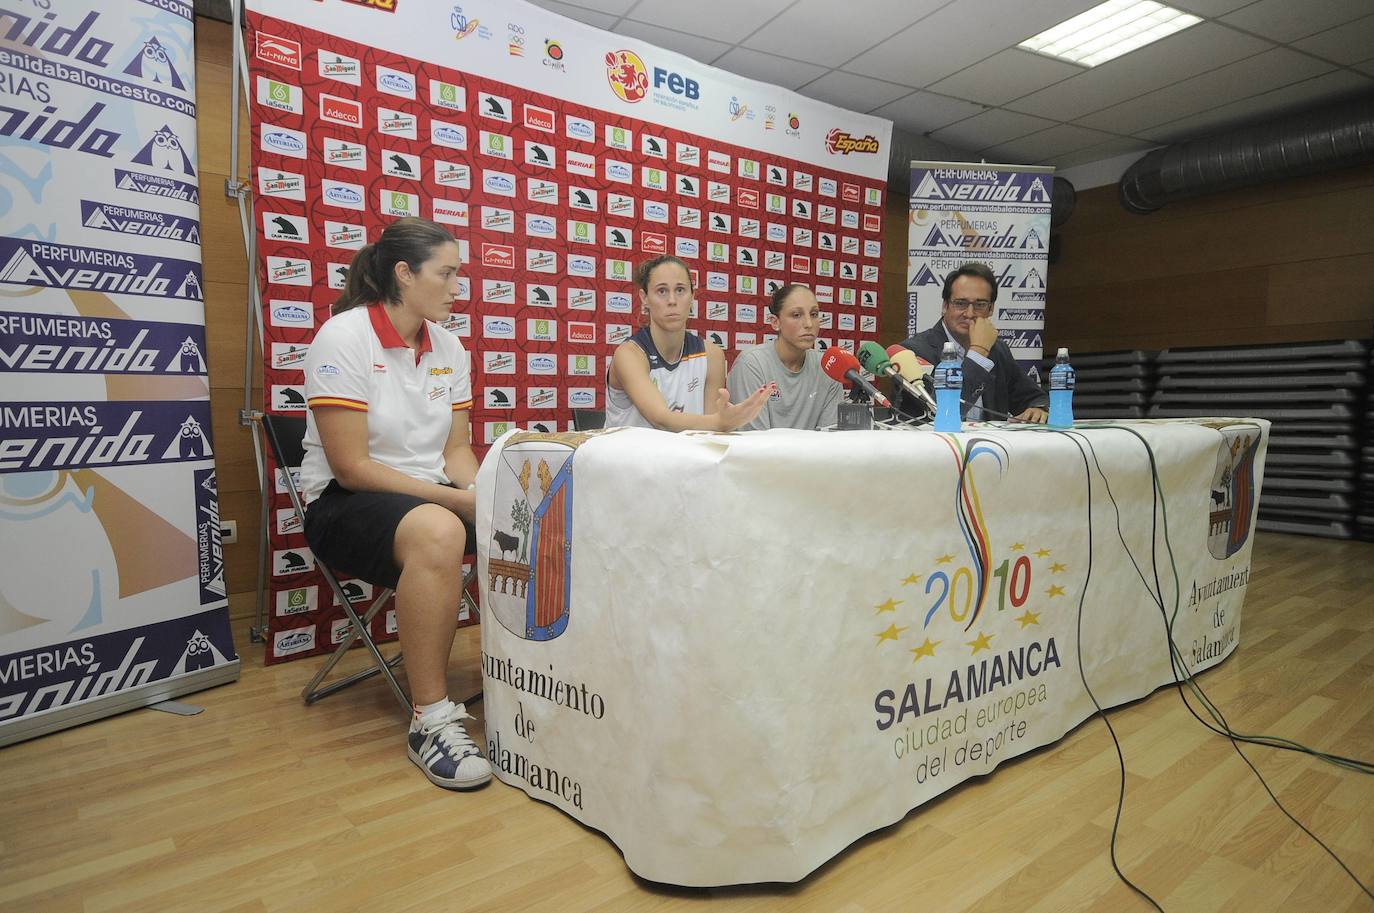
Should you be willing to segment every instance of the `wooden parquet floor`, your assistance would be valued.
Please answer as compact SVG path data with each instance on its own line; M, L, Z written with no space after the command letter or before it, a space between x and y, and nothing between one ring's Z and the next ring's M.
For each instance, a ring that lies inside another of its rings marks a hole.
M185 698L207 710L187 719L145 709L3 749L0 758L0 911L58 913L317 911L724 911L977 911L981 913L1058 913L1149 910L1114 875L1107 855L1119 779L1116 753L1101 721L1091 719L1058 743L960 787L860 841L799 884L704 890L665 887L636 879L604 836L498 782L474 794L448 794L430 785L405 758L401 717L382 683L369 682L308 708L297 698L315 660L267 669L241 629L242 681ZM1204 731L1169 688L1111 713L1125 752L1127 792L1117 854L1124 869L1170 913L1370 913L1374 902L1276 809L1227 740ZM1286 736L1332 752L1374 759L1374 545L1259 533L1238 653L1199 679L1237 730ZM1326 841L1368 885L1374 886L1374 779L1289 752L1248 747L1248 754L1289 809ZM478 632L460 631L450 678L455 697L477 690Z

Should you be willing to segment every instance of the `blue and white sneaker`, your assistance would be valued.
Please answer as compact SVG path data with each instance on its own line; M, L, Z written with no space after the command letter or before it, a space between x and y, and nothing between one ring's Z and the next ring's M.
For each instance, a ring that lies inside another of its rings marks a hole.
M444 788L460 790L473 789L487 783L492 777L491 765L481 756L478 746L466 733L462 720L475 718L466 713L464 705L450 703L448 712L428 726L422 726L419 719L412 720L408 736L408 756L425 774L430 781Z

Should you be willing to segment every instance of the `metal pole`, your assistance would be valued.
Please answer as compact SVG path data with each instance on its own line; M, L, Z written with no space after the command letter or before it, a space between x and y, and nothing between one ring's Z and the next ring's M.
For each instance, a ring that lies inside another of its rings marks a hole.
M267 575L267 536L271 491L257 417L261 416L253 401L255 346L260 356L263 351L263 328L256 265L256 239L251 216L251 186L239 178L239 151L240 87L249 85L243 36L240 0L230 0L232 49L230 177L226 181L225 194L237 203L241 231L244 237L247 266L247 284L245 334L244 389L239 425L249 427L260 489L260 524L254 622L250 629L250 640L262 643L265 639L265 591Z

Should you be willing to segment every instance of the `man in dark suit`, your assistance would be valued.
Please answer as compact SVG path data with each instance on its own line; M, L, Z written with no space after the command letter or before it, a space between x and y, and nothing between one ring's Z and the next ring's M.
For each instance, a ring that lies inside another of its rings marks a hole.
M1047 396L1016 363L1009 347L1000 340L990 318L997 296L997 281L990 268L981 263L969 262L949 273L943 285L941 322L930 329L904 340L901 344L932 364L940 363L944 343L954 341L962 359L963 374L962 413L967 420L980 420L984 409L1009 414L1016 421L1046 423ZM894 403L900 410L900 385L896 385Z

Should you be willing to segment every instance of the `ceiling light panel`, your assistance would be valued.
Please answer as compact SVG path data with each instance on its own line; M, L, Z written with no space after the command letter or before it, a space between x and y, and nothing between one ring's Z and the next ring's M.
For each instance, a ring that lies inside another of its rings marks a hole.
M1020 43L1022 49L1049 56L1086 67L1092 67L1159 40L1202 21L1200 17L1164 5L1153 0L1108 0L1104 3Z

